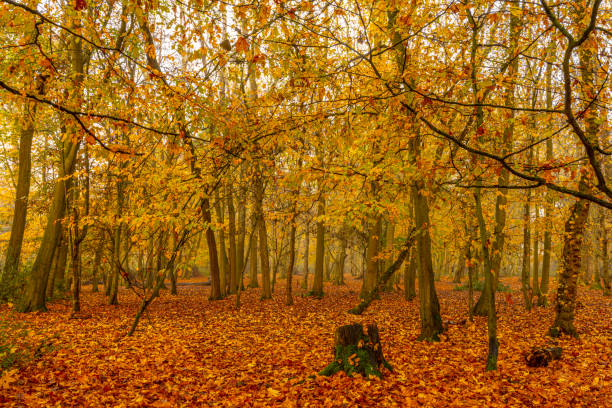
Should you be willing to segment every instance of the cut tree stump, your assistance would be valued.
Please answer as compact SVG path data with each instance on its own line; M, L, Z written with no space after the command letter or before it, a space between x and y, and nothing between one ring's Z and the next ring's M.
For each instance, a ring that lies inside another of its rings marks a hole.
M553 360L559 360L562 354L562 350L560 347L540 348L534 347L525 357L526 364L530 367L546 367Z
M371 375L382 378L381 370L383 366L392 372L392 367L384 358L378 329L376 324L370 324L367 328L367 333L365 335L362 324L352 324L338 327L335 332L335 342L333 351L334 355L334 361L327 366L318 374L328 376L333 375L340 371L344 371L349 376L358 373L367 378Z

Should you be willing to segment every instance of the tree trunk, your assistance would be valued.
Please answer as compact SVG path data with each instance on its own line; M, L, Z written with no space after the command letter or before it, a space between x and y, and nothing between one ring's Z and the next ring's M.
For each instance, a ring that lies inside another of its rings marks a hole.
M612 295L610 275L610 272L608 268L608 242L607 237L606 210L602 208L600 210L600 226L601 242L602 264L602 278L603 296L610 296Z
M317 207L317 215L319 218L316 223L316 239L315 262L314 280L312 289L309 293L310 296L321 298L324 296L323 289L324 262L325 242L325 226L322 218L325 214L325 199L321 191Z
M368 231L368 237L366 255L366 268L362 285L360 296L362 299L375 288L378 275L378 262L376 258L379 252L379 241L382 234L382 217L379 215L370 221Z
M534 204L535 215L533 237L533 257L532 286L533 296L540 297L539 290L539 241L538 226L537 222L538 218L538 208L537 204Z
M309 248L310 244L309 239L310 233L309 228L309 224L308 220L305 224L304 235L304 242L305 240L304 247L304 279L302 283L302 288L306 290L308 289L309 265Z
M395 223L389 220L387 224L386 232L385 237L385 251L388 257L384 263L384 270L388 269L393 262L394 239L395 237ZM390 278L384 290L391 292L393 289L394 278Z
M219 262L217 249L217 245L214 232L211 227L212 223L212 217L210 205L210 199L208 195L200 199L200 207L202 214L202 220L206 227L205 231L208 250L211 287L211 291L209 296L209 300L218 300L223 298L221 288ZM191 155L190 164L192 174L197 178L201 180L201 168L197 166L194 146L190 138L186 137L184 141Z
M469 242L467 246L467 250L466 257L468 260L468 317L470 321L473 321L474 302L473 297L473 285L475 281L475 276L477 272L478 268L478 264L474 260L473 250L472 243L477 241L476 230L476 226L472 226L468 227L466 222L466 228L469 238Z
M590 201L579 199L573 205L571 209L570 215L565 225L565 238L560 270L558 276L557 300L555 309L556 313L555 320L550 330L550 334L555 338L561 334L566 334L577 337L577 333L573 323L576 300L578 277L580 272L581 260L581 252L584 235L584 229L589 209ZM581 179L581 184L585 183Z
M397 258L389 267L385 272L378 277L373 288L362 297L362 300L359 305L349 311L349 313L359 315L369 306L374 299L378 298L379 292L383 290L387 283L393 275L400 267L414 245L414 230L410 232L410 233L405 244Z
M96 247L92 269L92 292L96 294L99 290L98 287L98 272L100 265L101 260L102 244L100 241Z
M229 262L226 251L225 242L225 233L223 228L218 228L218 252L220 260L220 291L223 298L228 293L229 277ZM222 203L217 191L215 202L215 209L219 223L224 224L224 212Z
M497 289L498 282L505 242L505 235L504 231L507 217L506 211L507 203L507 188L499 187L497 191L495 211L494 238L490 254L491 267L494 275L493 287ZM504 129L503 142L500 147L500 153L503 155L512 150L512 145L514 137L514 130L515 104L515 81L509 81L504 97L504 105L510 108L505 112L507 119ZM510 17L508 57L510 62L507 73L511 77L518 73L518 65L519 59L515 57L518 49L520 29L522 24L519 17L512 13ZM486 284L472 312L478 315L488 315L487 306L493 302L489 288ZM509 184L509 171L502 166L498 178L498 185L505 186ZM475 101L478 101L478 86L474 85ZM473 41L475 41L479 28L473 26L474 34ZM479 107L478 122L482 122L482 111ZM517 1L512 1L511 7L520 7ZM476 72L472 72L473 78L476 79Z
M210 207L210 202L208 197L201 199L200 205L202 213L203 221L207 227L205 232L206 236L208 250L210 271L211 288L211 292L209 296L209 300L216 300L224 298L221 291L220 278L220 274L218 258L217 247L214 232L211 227L212 219Z
M52 299L56 290L62 293L64 284L63 279L63 274L61 277L61 283L58 271L58 262L60 262L60 255L62 247L64 238L60 232L60 240L57 247L55 249L54 253L51 267L46 289L46 299ZM64 266L66 256L64 250ZM62 286L60 289L60 285Z
M293 216L294 218L289 222L291 222L289 249L289 262L287 270L286 279L286 305L293 305L292 289L293 269L294 268L296 251L295 252L296 230L296 209L294 203Z
M64 138L62 149L62 161L59 167L59 176L56 183L53 199L47 218L47 223L39 249L32 268L29 281L26 287L24 295L18 307L20 312L30 312L40 310L46 310L45 296L47 283L54 252L60 235L61 227L59 222L64 216L68 178L72 175L80 142L80 130L77 130L77 124L70 123L68 136ZM75 101L75 107L80 108L81 92L85 62L85 57L83 53L81 39L72 36L69 46L73 77L72 87ZM79 19L75 17L71 26L76 27L80 25ZM74 133L76 141L72 141Z
M550 263L552 248L552 221L554 204L552 191L548 190L546 192L545 217L544 238L541 277L541 281L539 291L538 305L546 307L548 303L549 282L550 272ZM547 61L546 74L546 105L547 109L553 109L552 86L552 63ZM548 138L546 142L546 158L547 162L552 162L553 158L553 145L552 138ZM552 39L546 52L549 59L553 57L555 52L555 43Z
M169 274L170 280L170 294L172 295L176 295L178 294L177 289L178 269L179 268L173 267L173 269L166 272Z
M257 240L258 234L253 241L250 248L250 277L248 287L253 288L259 287L258 278L258 249ZM258 217L256 213L252 214L253 222L253 229L258 231Z
M578 198L571 207L570 214L565 225L564 244L562 254L560 270L558 274L557 299L555 308L556 316L549 333L553 338L565 333L577 338L577 332L574 326L574 317L578 282L581 266L581 254L585 231L585 227L589 213L590 201ZM590 101L592 96L597 94L593 64L592 38L587 40L585 45L579 48L579 69L582 82L579 88L582 92L582 101ZM597 120L601 116L606 117L598 111L597 103L592 105L588 103L581 114L584 118L585 128L583 135L592 146L597 146L597 135L600 125ZM572 112L572 91L570 71L571 49L571 42L567 46L563 61L565 100L565 112L569 122L574 122L574 130L577 134L579 129ZM592 181L588 180L587 171L581 173L578 187L579 191L585 193L589 191ZM585 7L577 9L576 21L581 21L585 13Z
M79 228L79 211L78 206L79 190L78 179L75 179L72 184L71 189L70 203L69 204L72 210L72 218L70 227L69 227L71 239L71 261L72 283L71 293L72 297L72 313L81 311L80 299L81 279L81 259L80 248L81 238Z
M348 245L348 231L344 226L341 232L340 246L334 279L334 283L337 285L344 285L344 273L346 261L346 253Z
M80 300L81 278L81 266L80 245L77 243L73 243L72 248L72 258L71 262L72 280L72 312L79 312L81 309Z
M410 301L416 298L416 290L415 286L416 282L417 262L417 253L416 248L414 244L410 251L409 258L405 263L404 276L404 296L406 300Z
M330 248L326 248L327 250L324 256L324 272L325 282L330 282L331 280L331 269L329 266L329 260L330 256L329 254Z
M122 230L123 224L117 221L122 217L124 200L124 193L125 183L120 177L116 182L117 194L117 200L116 219L117 225L115 225L113 244L113 252L112 259L113 263L111 268L112 272L110 283L110 289L108 303L110 305L118 305L118 297L119 279L122 262L121 255L121 244L122 238Z
M60 165L60 175L56 184L54 196L47 219L47 225L35 260L32 269L30 278L23 298L19 307L20 312L28 312L40 310L46 311L45 295L48 278L55 248L59 238L61 230L60 220L64 217L66 197L66 190L68 182L66 177L72 174L79 143L72 143L68 137L64 142L64 147L63 152L64 156L63 165Z
M229 238L229 272L230 278L229 283L230 293L236 293L239 282L238 281L237 257L236 242L236 216L231 186L228 186L226 190L226 198L228 210Z
M476 211L480 233L480 238L485 268L485 285L487 285L491 294L487 308L487 327L489 348L486 363L486 371L497 370L497 361L499 346L499 342L497 338L497 322L495 302L495 280L490 257L488 245L488 240L485 222L482 209L481 196L481 189L477 188L475 193L476 207Z
M263 205L264 189L263 180L260 175L257 180L255 189L256 193L256 213L258 218L259 234L259 247L262 276L262 299L269 299L272 297L271 288L271 281L269 259L269 254L267 238L267 233L265 217L263 209Z
M392 367L385 359L382 352L378 328L375 324L368 325L367 336L364 332L361 324L352 324L336 328L333 352L334 354L334 361L321 371L319 375L330 376L340 371L344 371L348 377L357 372L367 378L371 376L382 378L382 374L380 370L384 367L392 372Z
M522 261L521 284L522 293L526 310L531 310L532 306L532 290L529 284L530 274L530 252L531 248L530 229L530 210L531 190L527 190L527 200L524 205L523 214L523 256Z
M34 132L34 118L36 114L37 104L30 105L27 101L24 109L23 122L21 126L19 145L18 174L12 222L9 240L6 252L5 261L0 280L0 301L3 298L8 299L9 294L15 293L15 289L16 278L19 267L23 238L25 231L30 187L31 167L31 149ZM42 93L43 82L39 87L40 93Z
M439 341L439 335L443 330L442 320L440 314L440 308L434 284L434 274L431 253L431 245L429 215L429 207L427 201L427 197L421 193L425 187L423 180L417 180L415 184L412 188L412 194L414 206L415 225L417 233L417 251L419 258L419 276L418 274L421 326L420 340L435 341Z
M241 274L244 269L245 263L245 247L244 249L246 233L246 204L245 202L247 197L246 190L242 185L239 188L239 193L237 203L237 215L238 219L236 249L236 273ZM240 280L239 285L243 286L242 280Z
M104 296L108 297L110 295L112 275L112 263L109 270L104 273L103 283L104 285Z
M465 268L466 260L465 255L465 251L464 254L462 258L460 258L460 259L455 267L453 279L453 283L460 284L462 279Z
M600 254L601 247L600 243L601 239L601 233L600 229L595 227L595 223L599 221L599 212L603 210L602 208L596 208L593 214L591 229L591 234L592 242L591 242L593 258L593 287L598 289L602 289L601 278L601 272L599 266L599 261L603 254Z

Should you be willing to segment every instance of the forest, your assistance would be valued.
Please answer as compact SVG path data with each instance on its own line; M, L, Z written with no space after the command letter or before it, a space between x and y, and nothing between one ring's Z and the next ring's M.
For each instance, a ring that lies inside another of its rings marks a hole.
M341 407L607 407L612 393L612 289L608 242L612 225L612 0L0 0L0 406L30 407L97 406L138 407L218 406Z

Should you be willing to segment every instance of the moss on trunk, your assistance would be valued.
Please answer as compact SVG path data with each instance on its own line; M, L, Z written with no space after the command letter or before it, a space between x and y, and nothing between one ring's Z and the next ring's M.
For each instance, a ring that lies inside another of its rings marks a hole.
M356 373L360 374L367 378L371 376L382 378L381 368L385 367L392 372L392 367L384 358L382 351L378 329L376 324L369 324L366 335L361 324L353 324L338 327L335 333L334 360L318 374L328 376L333 375L340 371L344 371L349 377Z

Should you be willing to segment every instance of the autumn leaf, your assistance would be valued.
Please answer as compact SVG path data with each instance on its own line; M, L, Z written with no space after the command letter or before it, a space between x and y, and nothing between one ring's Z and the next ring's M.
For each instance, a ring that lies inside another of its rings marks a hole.
M87 7L87 5L86 0L75 0L75 4L74 8L76 11L80 11L86 9Z
M240 36L236 41L235 45L234 46L237 52L244 52L248 51L249 47L249 44L245 37Z
M18 377L17 376L18 370L16 369L10 369L8 370L2 371L0 375L0 389L8 389L12 383L16 382Z

